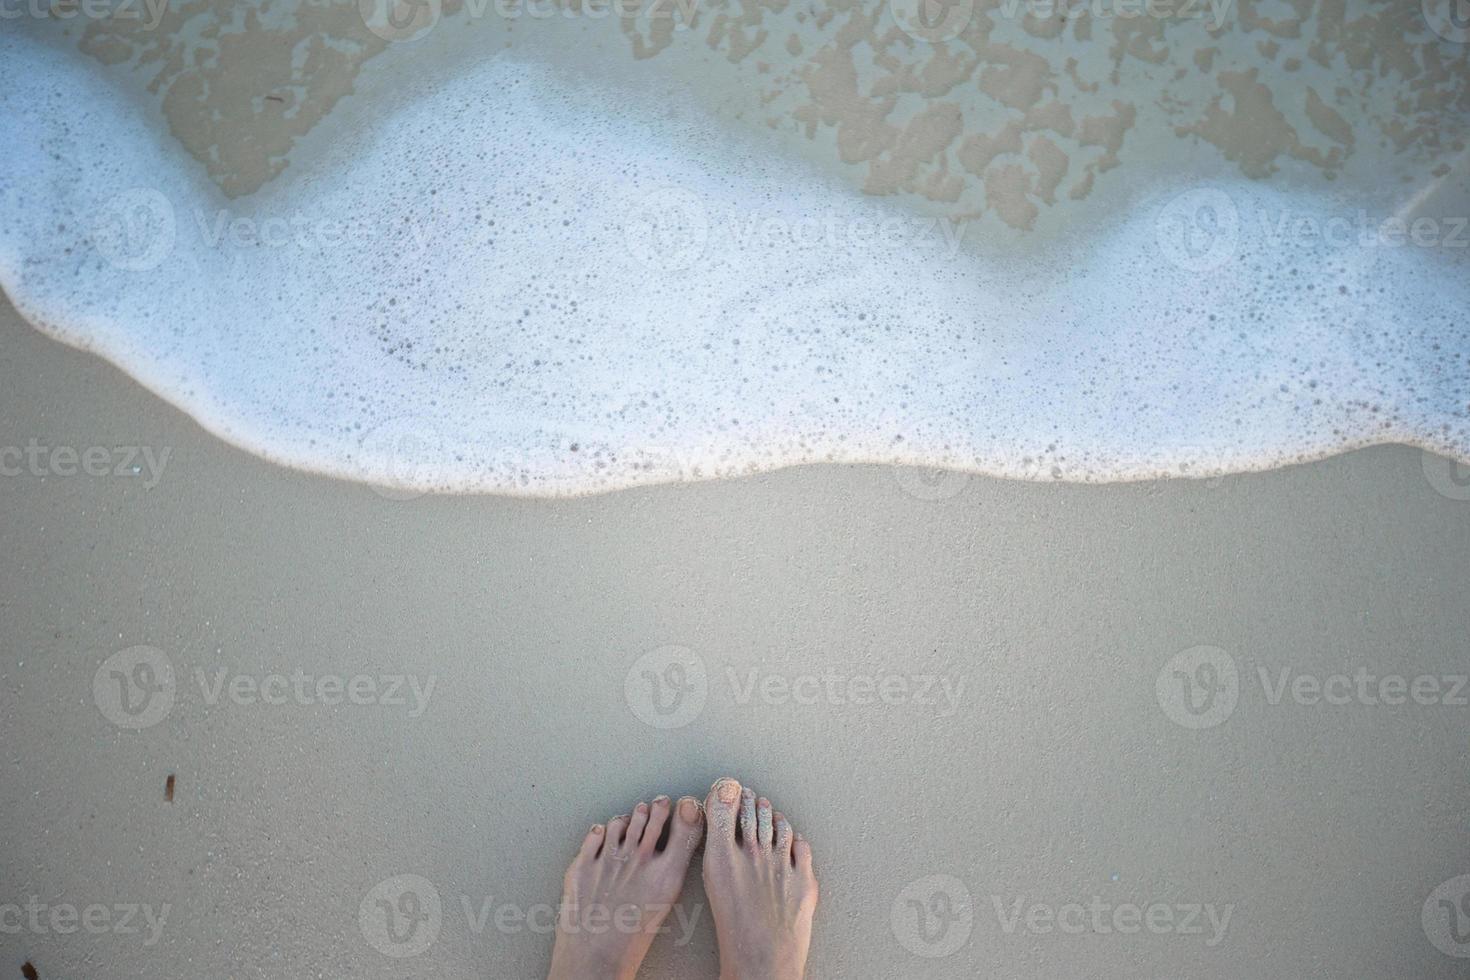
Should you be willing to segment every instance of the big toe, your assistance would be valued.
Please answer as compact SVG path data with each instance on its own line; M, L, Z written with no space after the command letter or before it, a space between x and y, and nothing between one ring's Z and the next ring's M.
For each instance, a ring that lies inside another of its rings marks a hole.
M742 786L734 778L724 777L715 782L711 788L705 803L707 850L712 847L734 849L736 845L736 830L742 795Z

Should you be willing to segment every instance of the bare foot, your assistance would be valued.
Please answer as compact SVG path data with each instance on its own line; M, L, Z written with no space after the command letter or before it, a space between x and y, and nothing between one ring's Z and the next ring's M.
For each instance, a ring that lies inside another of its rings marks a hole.
M722 980L800 980L804 973L818 891L809 843L794 834L786 818L733 779L725 778L714 783L705 804L707 829L702 871L718 937Z
M679 896L690 859L702 836L703 818L696 800L685 796L674 808L666 796L655 798L652 807L640 802L633 813L591 828L566 873L549 978L553 980L631 980L674 902ZM655 848L665 827L673 814L667 846L661 852Z

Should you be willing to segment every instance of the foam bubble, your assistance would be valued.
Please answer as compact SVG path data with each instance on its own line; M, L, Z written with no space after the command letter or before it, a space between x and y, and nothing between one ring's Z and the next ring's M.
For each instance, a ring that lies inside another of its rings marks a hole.
M907 211L701 122L700 113L579 86L548 67L498 56L426 89L250 196L229 201L90 66L20 37L0 38L0 123L10 158L0 180L0 283L22 314L45 333L108 358L224 438L283 464L413 491L562 495L754 472L804 462L893 462L1034 479L1104 481L1256 470L1382 441L1409 442L1470 461L1470 331L1463 227L1442 221L1419 236L1359 213L1355 204L1242 180L1156 181L1104 226L1016 256L963 239L965 227Z

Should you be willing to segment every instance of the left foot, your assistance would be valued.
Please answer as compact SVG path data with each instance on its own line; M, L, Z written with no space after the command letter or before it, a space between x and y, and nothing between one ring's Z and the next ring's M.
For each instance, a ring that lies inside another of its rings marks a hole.
M631 816L616 817L605 826L594 825L582 842L581 849L566 872L549 980L632 980L660 926L681 892L687 867L703 833L703 815L695 800L685 796L675 807L662 795L649 804L639 803ZM655 848L665 828L672 821L667 845L661 852Z

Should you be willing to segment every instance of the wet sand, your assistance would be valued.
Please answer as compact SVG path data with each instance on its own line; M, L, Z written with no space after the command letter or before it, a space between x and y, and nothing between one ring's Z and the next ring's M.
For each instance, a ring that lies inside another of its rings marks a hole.
M941 478L877 467L804 467L752 478L544 502L486 497L388 499L369 488L280 469L222 444L100 360L41 338L6 307L0 318L0 446L32 451L41 472L4 476L4 658L0 662L1 903L0 976L33 962L40 977L537 977L550 959L544 914L584 827L661 793L697 793L728 772L770 796L814 843L823 890L810 971L813 977L1453 977L1461 965L1433 945L1420 920L1436 886L1464 873L1470 792L1461 776L1468 709L1451 689L1469 636L1470 492L1419 451L1387 446L1270 473L1222 479L1092 487ZM715 948L696 874L670 933L656 942L645 976L714 976ZM1215 699L1171 693L1206 662L1222 667ZM1377 679L1332 705L1311 687L1363 671ZM142 661L173 669L174 693L133 685ZM361 915L383 897L405 912L391 934ZM70 907L92 925L60 935L51 912ZM1395 706L1387 676L1427 685Z

